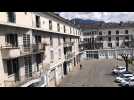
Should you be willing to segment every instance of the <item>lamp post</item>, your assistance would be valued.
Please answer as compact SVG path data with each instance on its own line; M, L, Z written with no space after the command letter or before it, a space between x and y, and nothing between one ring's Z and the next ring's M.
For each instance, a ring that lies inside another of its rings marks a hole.
M126 66L126 71L128 71L128 54L123 53L125 54L122 53L121 55L125 62Z

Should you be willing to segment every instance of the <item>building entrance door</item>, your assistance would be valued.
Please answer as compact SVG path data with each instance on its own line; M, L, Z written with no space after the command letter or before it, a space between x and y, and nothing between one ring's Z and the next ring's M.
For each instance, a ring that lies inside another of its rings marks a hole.
M20 80L19 73L19 68L18 59L13 59L13 63L15 76L15 81L19 81Z
M63 68L64 75L67 75L67 63L65 62L64 61Z
M26 56L28 57L24 57L25 65L25 72L26 78L32 77L32 67L31 56Z

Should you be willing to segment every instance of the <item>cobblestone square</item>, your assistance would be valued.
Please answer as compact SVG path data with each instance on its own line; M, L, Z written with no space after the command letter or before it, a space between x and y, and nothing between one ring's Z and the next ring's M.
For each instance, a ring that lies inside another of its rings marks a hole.
M84 60L86 61L82 61L81 63L83 66L81 70L78 68L76 69L65 77L59 86L60 87L119 87L118 83L116 83L114 82L115 78L111 73L113 68L114 68L117 64L121 65L125 63L121 62L116 63L118 62L115 60Z

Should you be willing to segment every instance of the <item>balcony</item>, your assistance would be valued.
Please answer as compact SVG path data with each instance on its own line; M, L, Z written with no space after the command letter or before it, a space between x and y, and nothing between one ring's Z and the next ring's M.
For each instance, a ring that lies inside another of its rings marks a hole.
M103 43L103 41L101 40L97 40L96 43Z
M79 46L81 46L89 44L89 42L87 41L81 41L79 44Z
M64 42L64 47L67 47L75 45L74 44L74 42Z
M20 56L20 48L18 47L2 47L1 50L2 58L5 59L15 58Z
M41 73L39 72L33 72L32 75L32 77L27 77L24 75L25 76L21 76L22 81L21 79L21 81L10 80L6 80L4 81L5 87L28 87L30 84L41 81Z
M133 40L128 39L125 39L124 42L131 42Z
M4 59L17 58L17 57L26 55L40 53L40 52L44 52L45 50L45 48L46 44L30 44L32 45L28 45L26 46L22 45L17 47L7 46L1 46L2 59L3 58Z
M111 37L122 36L122 37L127 36L133 36L130 34L115 34L107 35L109 34L105 34L103 35L98 35L97 38L102 37L109 37L110 36Z

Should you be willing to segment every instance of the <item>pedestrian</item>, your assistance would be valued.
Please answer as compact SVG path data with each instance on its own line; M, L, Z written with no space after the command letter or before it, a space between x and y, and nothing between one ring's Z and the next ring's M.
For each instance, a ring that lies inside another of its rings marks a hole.
M80 71L82 69L82 65L80 63Z

